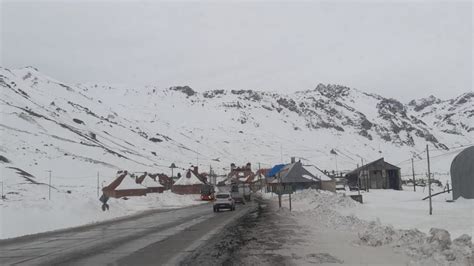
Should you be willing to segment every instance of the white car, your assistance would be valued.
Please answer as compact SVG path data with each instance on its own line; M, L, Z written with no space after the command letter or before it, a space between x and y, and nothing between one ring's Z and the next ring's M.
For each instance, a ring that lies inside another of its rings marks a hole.
M214 202L213 207L214 212L218 212L221 209L228 209L232 211L236 210L235 209L235 202L230 193L219 193L217 194L216 194Z

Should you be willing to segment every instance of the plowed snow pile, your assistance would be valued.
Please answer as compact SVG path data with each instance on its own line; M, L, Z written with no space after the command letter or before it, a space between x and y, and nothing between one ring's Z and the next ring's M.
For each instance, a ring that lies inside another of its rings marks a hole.
M292 195L292 201L293 211L289 212L286 210L278 212L282 215L288 215L300 221L306 226L313 226L315 230L322 227L334 229L339 231L356 232L358 236L354 244L363 246L380 247L385 246L403 252L411 257L413 264L430 265L473 265L473 248L471 236L464 234L451 241L450 233L444 229L432 228L428 234L424 233L415 228L407 230L396 229L391 226L382 225L379 219L372 221L361 220L353 215L343 215L339 210L358 207L360 203L353 201L350 197L326 191L310 190L305 190ZM288 207L288 198L284 197L284 207Z

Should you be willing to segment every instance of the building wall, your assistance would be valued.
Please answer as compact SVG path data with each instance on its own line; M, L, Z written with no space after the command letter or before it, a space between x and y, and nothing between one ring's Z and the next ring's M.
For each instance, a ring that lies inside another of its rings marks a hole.
M147 188L147 193L162 193L164 191L164 187L151 187Z
M182 195L191 194L201 194L201 186L203 185L197 184L195 185L173 185L171 189L172 192L178 194Z
M301 190L310 188L317 189L321 189L321 185L320 182L296 182L292 183L282 183L282 184L285 188L292 187L293 191ZM273 192L277 192L278 190L278 186L281 184L275 183L270 183L272 184L268 184L267 190Z
M400 171L393 169L385 169L377 166L375 167L370 167L370 169L366 170L365 174L362 174L360 178L360 189L366 189L368 183L370 189L393 189L400 190L401 188ZM346 176L348 180L349 185L353 186L357 185L357 174L353 174Z
M104 194L110 197L119 198L123 197L138 196L145 196L147 192L147 190L145 189L128 189L126 190L103 190Z

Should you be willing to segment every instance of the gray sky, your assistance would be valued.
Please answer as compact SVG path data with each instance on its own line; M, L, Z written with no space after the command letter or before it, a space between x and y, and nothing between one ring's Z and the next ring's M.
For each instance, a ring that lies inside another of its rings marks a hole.
M64 2L24 1L3 1L1 5L1 66L12 68L33 65L42 72L59 80L71 83L90 82L120 83L134 85L153 84L163 88L175 85L189 85L198 90L224 88L273 90L284 92L314 88L319 83L336 83L405 100L433 94L442 98L449 98L472 89L473 8L471 2L445 3L409 2L398 3L366 2L301 2L297 3L271 2L205 2L156 3L138 1L120 2L68 1Z

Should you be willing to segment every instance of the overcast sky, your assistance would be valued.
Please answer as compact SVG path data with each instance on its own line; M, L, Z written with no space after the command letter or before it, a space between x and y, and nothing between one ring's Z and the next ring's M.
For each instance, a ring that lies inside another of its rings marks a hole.
M273 90L284 92L314 88L319 83L336 83L387 96L407 100L433 94L442 98L449 98L472 90L473 34L472 5L470 1L454 3L400 2L396 3L366 2L312 2L287 3L260 2L153 3L136 1L120 2L68 1L64 2L24 1L3 1L1 5L1 65L10 69L30 65L37 67L40 71L59 80L70 83L91 82L138 85L153 84L163 88L175 85L189 85L198 90L223 88Z

